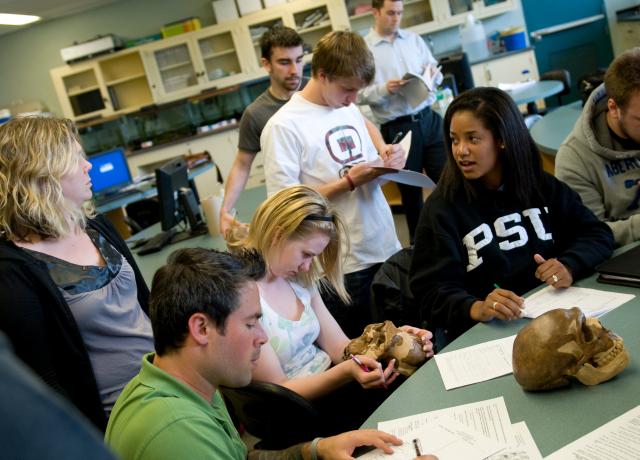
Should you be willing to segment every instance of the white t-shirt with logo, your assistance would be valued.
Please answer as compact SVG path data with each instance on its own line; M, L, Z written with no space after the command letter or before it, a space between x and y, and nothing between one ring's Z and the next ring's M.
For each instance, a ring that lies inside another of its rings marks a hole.
M267 191L269 195L288 186L305 184L313 187L333 182L341 178L346 168L361 162L376 160L378 154L369 136L362 114L354 104L336 109L311 103L297 92L268 122L261 135L261 149L265 156L265 170ZM384 261L400 249L390 208L382 192L379 181L375 180L331 200L345 223L351 245L345 264L345 273L352 273Z

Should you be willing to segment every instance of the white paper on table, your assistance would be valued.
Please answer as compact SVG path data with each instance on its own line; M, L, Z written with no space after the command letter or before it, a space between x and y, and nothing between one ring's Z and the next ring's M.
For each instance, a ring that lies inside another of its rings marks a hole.
M380 179L389 180L400 183L425 188L432 189L436 187L435 182L426 175L415 171L383 167L374 167L374 169L386 171L385 173L379 176Z
M577 287L572 287L556 289L551 286L548 286L534 293L526 298L524 304L524 316L530 318L535 318L546 312L556 308L561 308L568 309L576 306L580 308L586 316L600 316L634 298L635 295Z
M545 460L587 459L592 460L636 460L640 458L640 405L632 409L604 425L571 443L546 457Z
M501 444L512 444L514 440L513 431L503 396L496 398L423 413L378 423L378 429L392 434L401 438L421 430L426 425L442 417L450 417L476 431L481 432L484 436Z
M505 338L486 342L449 352L436 354L435 359L445 387L448 390L488 380L512 373L512 352L515 335Z
M418 439L422 455L433 454L440 460L482 460L495 453L504 449L505 445L490 439L449 417L443 417L424 426L417 432L401 438L404 443L400 446L392 446L394 452L390 455L385 453L380 449L376 449L357 458L367 460L379 460L392 459L412 460L417 456L413 442L414 439Z
M489 457L485 460L542 460L542 457L538 448L525 422L523 421L512 425L515 441L500 452Z

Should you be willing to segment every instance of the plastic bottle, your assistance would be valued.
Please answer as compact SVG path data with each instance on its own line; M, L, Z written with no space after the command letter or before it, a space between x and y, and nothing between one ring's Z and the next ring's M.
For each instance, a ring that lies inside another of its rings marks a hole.
M443 97L443 101L444 109L445 111L453 100L454 96L453 95L453 91L447 86L445 86L442 91Z
M465 23L461 25L459 30L460 34L463 51L467 54L469 61L473 63L474 62L489 57L489 50L487 44L486 36L484 28L481 22L475 19L472 14L468 14Z

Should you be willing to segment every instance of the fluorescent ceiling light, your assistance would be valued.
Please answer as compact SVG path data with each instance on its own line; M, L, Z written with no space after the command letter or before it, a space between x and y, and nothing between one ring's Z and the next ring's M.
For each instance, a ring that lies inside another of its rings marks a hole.
M10 14L0 13L0 25L23 25L35 22L41 19L39 16L28 15L14 14Z

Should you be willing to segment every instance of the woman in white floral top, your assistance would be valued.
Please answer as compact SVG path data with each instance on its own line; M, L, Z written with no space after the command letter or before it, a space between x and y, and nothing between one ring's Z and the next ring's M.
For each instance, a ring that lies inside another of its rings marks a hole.
M253 374L253 379L276 383L287 387L309 400L322 400L340 388L354 382L364 389L382 388L391 384L396 378L393 359L384 369L378 361L366 356L357 357L370 371L364 371L352 360L343 361L343 350L350 341L326 307L319 293L319 289L332 289L348 304L348 295L344 287L342 270L343 248L347 246L343 224L327 199L310 187L300 185L284 189L271 196L257 210L249 227L249 233L243 240L231 244L232 247L252 247L262 253L267 265L267 276L258 284L263 316L261 321L270 341L262 347L261 354ZM401 327L423 338L425 352L432 356L431 332L408 326ZM376 409L374 405L368 408L369 413Z

